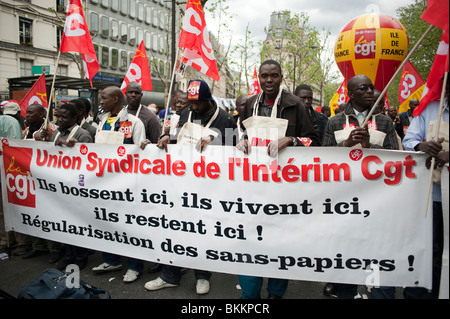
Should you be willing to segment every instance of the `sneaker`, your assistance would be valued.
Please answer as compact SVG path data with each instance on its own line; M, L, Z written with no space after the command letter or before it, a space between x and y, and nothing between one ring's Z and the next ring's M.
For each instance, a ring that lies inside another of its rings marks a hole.
M95 273L104 273L108 272L122 269L122 265L121 264L114 266L107 263L102 263L102 264L96 267L92 268L92 271Z
M159 277L154 280L148 282L144 285L145 289L152 291L158 290L164 288L175 287L179 285L172 284L165 281L160 277Z
M124 276L123 281L123 282L128 283L135 282L133 281L137 280L141 273L133 270L129 269Z
M198 279L196 285L196 293L200 295L204 295L208 293L210 289L210 285L208 280L202 279Z

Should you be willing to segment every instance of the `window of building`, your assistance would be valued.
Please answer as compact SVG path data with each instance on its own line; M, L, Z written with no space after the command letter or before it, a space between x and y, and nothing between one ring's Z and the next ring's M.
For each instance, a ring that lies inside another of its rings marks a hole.
M151 45L152 37L150 32L149 31L145 31L145 39L144 41L146 49L151 49Z
M158 36L157 34L153 34L152 37L152 50L156 52L157 50L158 52Z
M63 76L68 76L68 65L63 65L59 64L58 67L56 74L56 75Z
M19 20L19 40L20 44L32 45L32 20L20 17Z
M109 0L101 0L101 6L105 8L109 8Z
M111 10L115 12L118 12L119 10L119 0L111 0Z
M165 27L165 16L164 12L160 12L159 15L159 27L162 31Z
M145 8L145 22L150 25L152 22L152 11L151 7L147 6Z
M128 55L127 51L121 50L120 55L120 60L119 64L120 66L120 70L125 71L127 71L128 67Z
M129 7L129 13L130 17L134 19L136 16L136 0L130 0Z
M144 13L145 15L144 4L142 2L138 2L137 7L137 20L142 22L143 20L144 22Z
M95 35L98 34L99 28L99 16L97 13L93 12L91 12L90 15L90 30L91 34Z
M109 36L109 18L106 16L102 16L101 19L101 36L106 38L107 37Z
M152 13L153 19L152 17L153 22L153 26L156 27L158 27L159 21L159 11L155 9L153 9Z
M140 44L144 39L144 30L140 28L137 31L137 44L140 45Z
M111 68L113 69L117 69L119 64L119 50L115 48L112 48L111 51Z
M125 23L121 22L120 27L120 38L121 42L126 43L128 40L128 25Z
M109 48L105 46L104 45L101 49L102 54L101 61L101 66L107 68L109 65Z
M133 46L136 45L136 27L134 25L130 25L129 32L129 44Z
M100 61L99 50L99 46L97 44L93 44L94 48L94 50L96 54L97 61Z
M69 0L56 0L56 6L57 12L63 13L66 12L67 6L68 6Z
M165 53L166 42L164 37L163 36L159 36L159 49L161 54Z
M117 41L119 37L119 22L117 20L113 19L111 21L111 39L115 41Z
M56 75L61 76L68 76L68 65L63 65L59 64L58 67L56 74ZM58 95L68 95L68 89L57 89L56 91Z
M57 49L61 48L60 47L63 34L63 28L61 27L57 27L56 30L56 35Z
M126 15L128 14L128 0L121 0L120 3L120 10L121 14Z
M32 76L32 72L33 60L21 59L20 60L20 75L21 77L26 76Z

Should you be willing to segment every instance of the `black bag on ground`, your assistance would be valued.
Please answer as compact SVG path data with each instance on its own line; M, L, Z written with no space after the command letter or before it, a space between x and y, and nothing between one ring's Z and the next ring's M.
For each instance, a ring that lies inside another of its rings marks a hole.
M41 274L35 279L28 284L19 292L18 299L111 299L110 294L105 290L99 289L90 285L84 281L80 279L78 288L74 287L74 284L66 282L67 278L71 279L71 273L65 273L55 269L48 269Z

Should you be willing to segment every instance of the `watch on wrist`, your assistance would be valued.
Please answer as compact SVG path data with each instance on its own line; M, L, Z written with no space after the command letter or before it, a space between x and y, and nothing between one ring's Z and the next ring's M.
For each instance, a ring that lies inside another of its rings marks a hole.
M295 137L291 137L293 144L293 146L298 146L299 144L299 142L297 138Z

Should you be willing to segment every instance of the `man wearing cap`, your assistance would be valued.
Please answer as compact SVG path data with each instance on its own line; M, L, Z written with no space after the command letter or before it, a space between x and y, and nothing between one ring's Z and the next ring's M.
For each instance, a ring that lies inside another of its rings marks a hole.
M212 134L201 138L196 145L196 149L201 152L205 149L207 145L228 145L235 146L237 141L236 134L237 125L232 116L222 109L218 107L212 96L209 86L204 80L190 80L188 88L188 99L191 105L184 110L180 115L178 126L177 135L179 135L183 126L187 123L196 123L203 127L210 128L217 134ZM157 145L162 149L167 150L167 145L175 140L167 133L162 135ZM180 135L177 140L180 141Z
M4 110L4 115L0 115L0 137L10 138L15 139L21 139L21 128L17 117L20 111L20 108L18 104L13 102L5 103ZM6 252L7 244L7 235L5 229L3 212L2 195L1 193L0 196L0 253Z
M228 145L235 146L237 139L235 134L237 133L237 126L232 116L216 105L208 85L204 80L193 80L189 82L188 91L188 99L192 104L181 113L177 133L177 135L183 134L181 128L190 123L196 123L203 128L209 127L214 130L212 135L202 135L195 146L198 151L202 152L208 144L221 145ZM161 275L157 278L144 284L147 290L153 291L169 287L175 287L180 284L181 274L181 268L167 265L163 265ZM209 281L211 274L210 272L201 270L194 270L196 281L196 290L197 294L202 295L207 294L210 288ZM159 148L167 150L167 146L171 141L169 133L165 133L160 139L157 145ZM175 141L182 142L180 138Z
M7 137L16 139L20 139L22 134L20 125L19 120L20 111L20 107L17 103L13 102L8 102L4 107L3 113L4 115L0 117L0 137Z

